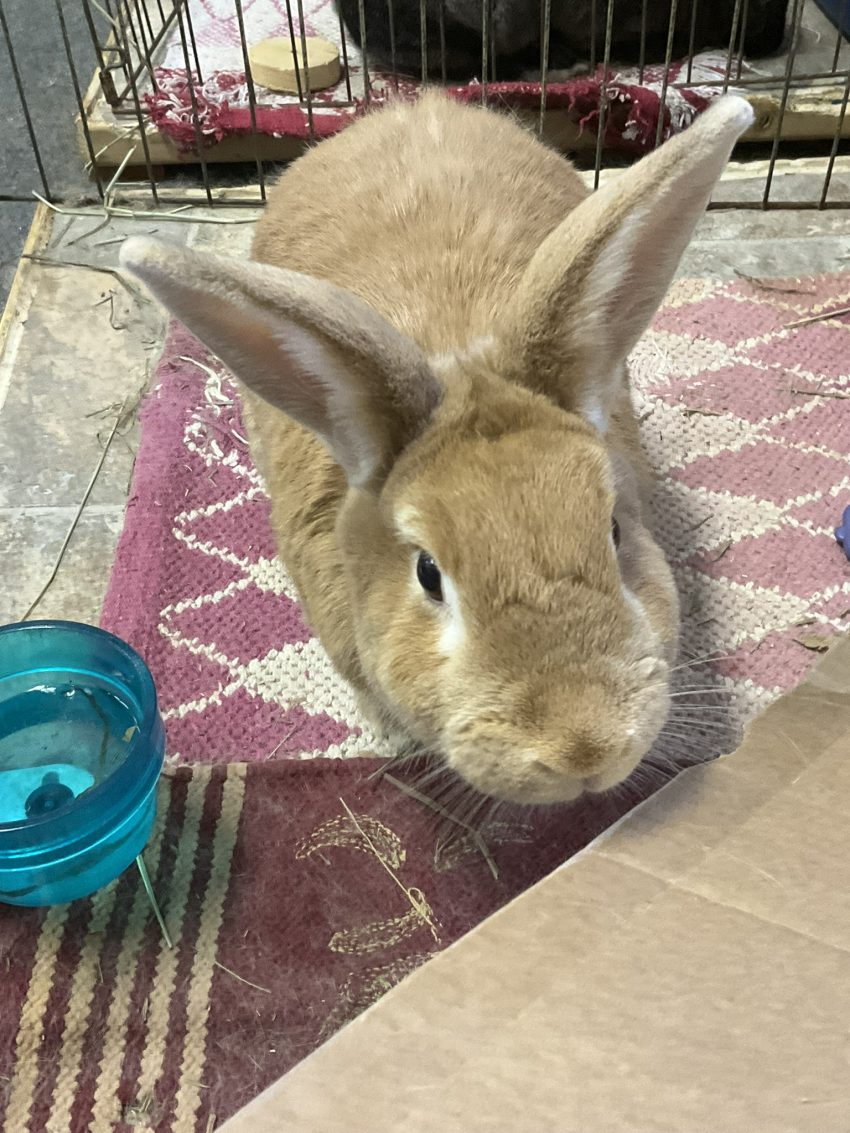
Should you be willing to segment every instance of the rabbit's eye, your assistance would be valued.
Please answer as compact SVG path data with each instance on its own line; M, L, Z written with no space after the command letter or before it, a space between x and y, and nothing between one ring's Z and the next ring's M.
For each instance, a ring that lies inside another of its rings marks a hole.
M434 560L430 555L423 551L419 555L417 563L417 578L424 591L435 601L442 602L443 598L441 574Z
M616 519L612 517L612 526L611 528L612 538L615 548L618 548L620 544L620 528Z

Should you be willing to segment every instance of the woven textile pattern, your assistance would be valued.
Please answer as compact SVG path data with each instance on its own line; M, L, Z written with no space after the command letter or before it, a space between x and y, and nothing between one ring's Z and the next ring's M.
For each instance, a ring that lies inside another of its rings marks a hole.
M828 312L846 310L850 296L850 276L844 274L794 280L725 283L689 279L677 283L633 358L632 367L645 445L660 478L656 509L658 532L676 571L683 602L683 656L724 655L712 668L731 694L741 722L801 679L812 660L811 648L825 648L831 635L847 628L850 617L850 566L833 536L841 514L850 501L850 327L846 314L823 319Z
M683 601L683 659L725 655L712 667L714 683L731 692L733 711L740 722L802 677L814 654L801 643L846 627L850 596L850 569L831 532L850 499L850 399L850 328L839 317L788 329L787 323L848 304L850 277L844 275L764 284L679 281L632 359L636 401L648 453L660 476L656 526L677 574ZM303 622L290 581L275 556L263 486L248 454L234 389L217 364L179 327L172 327L157 388L144 409L144 446L103 622L143 650L158 680L173 761L186 762L345 755L384 751L373 735L363 735L352 696Z

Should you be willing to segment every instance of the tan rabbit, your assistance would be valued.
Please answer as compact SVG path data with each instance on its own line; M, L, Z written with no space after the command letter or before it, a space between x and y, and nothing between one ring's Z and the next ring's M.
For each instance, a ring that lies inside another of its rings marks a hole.
M125 243L121 260L226 363L243 384L254 450L268 487L280 551L314 627L338 669L359 691L369 715L383 729L438 753L470 783L494 797L522 802L559 802L621 783L649 751L669 711L669 669L677 649L678 605L670 570L646 526L647 478L631 405L625 359L655 312L735 141L753 119L749 104L731 95L719 101L693 127L590 196L570 164L503 116L426 94L418 103L376 111L297 161L279 180L255 235L254 263L237 262L136 238Z

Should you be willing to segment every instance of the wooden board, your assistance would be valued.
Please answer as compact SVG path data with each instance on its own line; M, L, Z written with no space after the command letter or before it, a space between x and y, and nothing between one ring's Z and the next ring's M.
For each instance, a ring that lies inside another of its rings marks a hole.
M47 206L39 202L36 208L10 288L0 320L0 359L3 353L10 328L19 310L24 302L30 274L33 266L31 257L44 251L50 239L55 213Z

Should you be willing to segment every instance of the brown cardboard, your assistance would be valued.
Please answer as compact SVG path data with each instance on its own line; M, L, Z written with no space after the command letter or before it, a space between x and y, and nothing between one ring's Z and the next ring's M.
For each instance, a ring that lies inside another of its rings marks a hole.
M803 686L776 702L752 727L736 754L687 772L572 860L420 969L222 1127L222 1133L477 1133L482 1130L582 1133L850 1133L850 640L842 640L821 660Z

